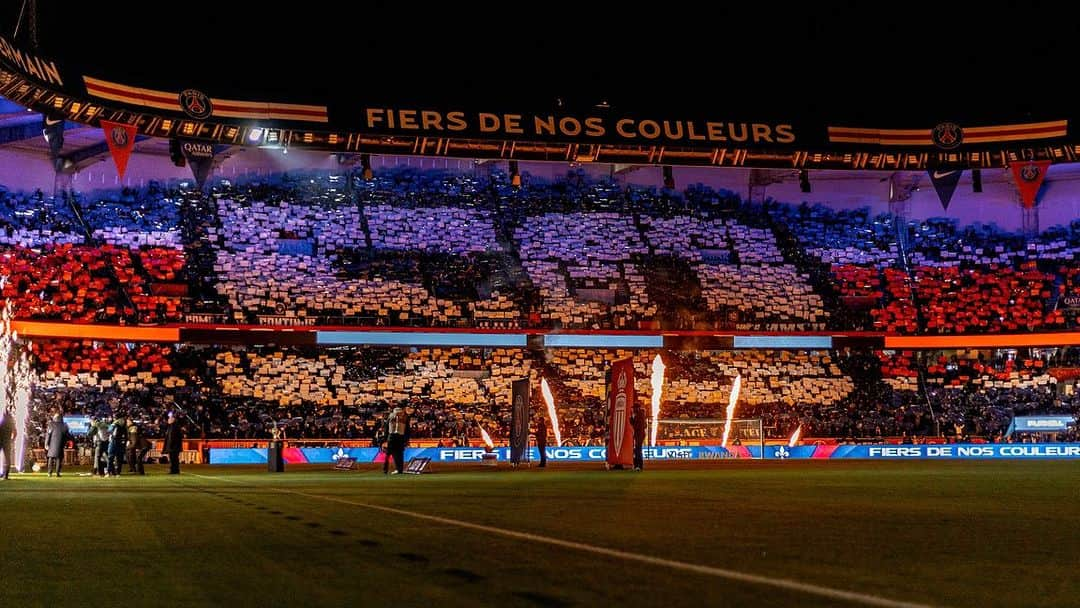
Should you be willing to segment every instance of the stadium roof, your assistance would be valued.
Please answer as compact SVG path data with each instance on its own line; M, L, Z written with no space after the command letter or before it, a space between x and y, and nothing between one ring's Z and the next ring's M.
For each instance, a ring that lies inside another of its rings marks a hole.
M65 166L106 153L104 138L81 126L107 120L137 127L137 151L165 153L170 137L216 144L217 149L273 143L339 152L537 160L581 160L614 163L874 170L989 168L1024 161L1076 162L1080 157L1080 125L1059 60L1068 57L1080 27L1036 2L998 12L907 4L892 17L853 2L808 6L721 6L705 12L696 4L662 3L649 12L567 3L402 8L382 2L346 7L339 3L270 4L241 1L148 13L144 2L113 2L104 11L82 12L67 3L19 0L0 8L0 95L68 121ZM0 108L0 145L42 152L39 115Z
M1061 8L1041 2L1012 3L997 11L935 4L869 5L864 2L711 4L663 2L646 11L623 4L584 8L580 2L416 6L377 1L360 4L330 2L278 3L239 1L148 6L145 2L113 2L104 10L87 11L68 3L39 0L38 39L40 51L80 73L152 89L197 88L228 99L269 99L299 103L469 104L529 110L552 110L559 102L573 110L607 102L617 109L697 115L704 111L751 120L789 119L912 122L921 125L949 120L968 123L1057 119L1070 105L1061 94L1071 86L1053 64L1070 55L1079 30L1075 20L1054 18ZM11 36L21 0L0 9L1 34Z

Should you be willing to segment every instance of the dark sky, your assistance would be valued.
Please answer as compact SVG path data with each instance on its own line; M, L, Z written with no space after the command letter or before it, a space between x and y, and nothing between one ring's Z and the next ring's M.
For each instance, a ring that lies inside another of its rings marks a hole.
M571 109L586 108L602 100L623 111L658 110L672 116L720 115L742 119L803 117L919 123L954 120L1058 118L1076 115L1071 97L1080 27L1055 4L1013 1L990 8L949 7L946 3L813 2L748 2L733 8L721 2L590 3L557 1L530 3L439 3L431 7L405 2L282 2L235 0L190 3L110 2L89 6L54 0L40 0L38 32L42 52L91 75L167 90L196 87L218 97L326 102L333 100L524 110L552 109L559 98ZM10 38L20 0L2 0L2 33Z

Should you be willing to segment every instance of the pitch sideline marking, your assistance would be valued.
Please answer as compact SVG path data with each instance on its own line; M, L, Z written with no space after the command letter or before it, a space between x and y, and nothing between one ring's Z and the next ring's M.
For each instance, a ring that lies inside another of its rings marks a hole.
M672 560L530 533L517 531L379 505L267 486L260 486L264 489L384 512L500 536L535 542L618 559L663 567L741 582L766 586L860 604L888 608L932 608L929 604L901 601L868 594L838 589L787 579L747 573L739 571ZM244 485L244 483L230 479L191 473L196 477Z

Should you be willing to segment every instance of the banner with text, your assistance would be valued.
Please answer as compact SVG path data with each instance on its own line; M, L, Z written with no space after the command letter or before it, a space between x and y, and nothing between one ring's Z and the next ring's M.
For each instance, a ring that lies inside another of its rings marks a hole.
M1018 416L1014 417L1005 433L1006 438L1016 432L1055 433L1066 431L1077 422L1073 416L1061 415L1046 415L1042 416Z
M764 459L887 459L891 460L950 459L1080 459L1080 443L1053 443L1007 444L860 445L809 445L789 447L785 445L767 445L764 449ZM657 446L643 448L644 457L649 460L715 460L737 458L758 458L762 456L760 446L739 446L727 449L719 446ZM377 448L285 448L283 455L288 464L333 464L344 458L354 458L360 463L378 463L383 453ZM487 452L484 448L447 447L406 448L405 458L426 457L437 463L482 463ZM548 447L545 452L550 462L589 462L602 463L607 460L607 450L604 446ZM266 448L210 449L210 464L265 464L267 460ZM494 452L498 461L510 462L511 447L497 447ZM530 459L538 460L539 451L535 447L529 449Z
M608 451L607 463L612 466L622 466L629 467L633 465L633 430L630 424L630 414L635 402L635 390L633 360L629 358L612 362L608 376L607 389L608 411L608 430L606 440Z

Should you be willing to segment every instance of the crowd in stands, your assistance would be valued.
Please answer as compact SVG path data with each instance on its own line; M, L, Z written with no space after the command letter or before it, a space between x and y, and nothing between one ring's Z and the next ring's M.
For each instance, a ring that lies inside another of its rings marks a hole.
M259 323L264 316L291 316L305 323L620 329L722 328L779 331L873 330L894 333L980 333L1054 330L1075 326L1077 307L1059 304L1078 292L1075 259L1080 250L1080 224L1053 228L1029 240L987 225L958 226L954 218L908 221L866 210L835 210L823 205L753 204L697 184L681 192L592 180L578 173L550 183L527 178L521 187L511 187L504 173L484 176L391 169L366 182L344 173L281 175L245 186L219 182L210 195L159 187L91 195L0 194L0 251L7 261L0 271L20 301L19 316L47 319L152 323L180 320L188 313L212 313L226 322Z
M702 185L681 192L591 180L578 172L551 183L529 179L512 188L506 175L483 176L401 170L364 180L325 174L281 177L247 185L217 184L211 194L157 187L88 196L0 193L0 287L20 318L77 322L164 323L207 311L225 322L258 323L270 315L306 323L513 328L667 329L716 328L786 331L869 330L908 335L1050 331L1076 327L1080 278L1080 222L1025 239L989 226L958 226L954 220L906 221L865 210L839 211L820 205L750 204ZM555 349L542 354L521 349L229 349L43 340L33 346L42 400L75 393L96 403L137 399L144 409L193 400L192 415L207 436L260 437L276 422L300 437L368 437L389 404L405 403L415 411L417 437L474 438L481 426L497 437L508 433L510 379L549 380L566 436L579 443L603 441L604 373L613 359L634 357L639 398L649 398L652 352ZM1014 412L1076 410L1072 384L1055 379L1051 359L1027 353L806 353L750 352L662 353L669 370L660 415L673 418L721 417L735 375L743 377L742 413L763 419L770 434L780 436L804 425L804 434L840 437L926 435L946 427L969 435L994 436Z
M613 360L633 358L637 399L650 411L652 361L658 353L666 366L659 418L681 420L724 419L735 376L742 378L735 418L761 418L768 438L784 438L801 425L805 437L863 440L940 435L998 440L1014 414L1080 414L1080 394L1075 389L1076 375L1059 382L1054 371L1080 371L1076 348L1066 360L1049 350L1014 353L999 351L910 352L662 351L559 349L548 350L460 348L433 349L336 347L332 349L132 345L41 340L31 349L40 373L34 395L36 411L47 411L63 399L75 398L82 404L75 410L90 413L105 407L131 409L137 401L143 419L158 420L166 409L180 409L198 421L200 437L234 439L265 438L276 424L294 439L369 439L391 405L412 407L416 424L413 436L462 444L478 441L480 428L503 440L510 429L512 380L529 378L534 409L545 409L539 381L549 382L564 439L577 445L603 443L606 428L605 373Z

